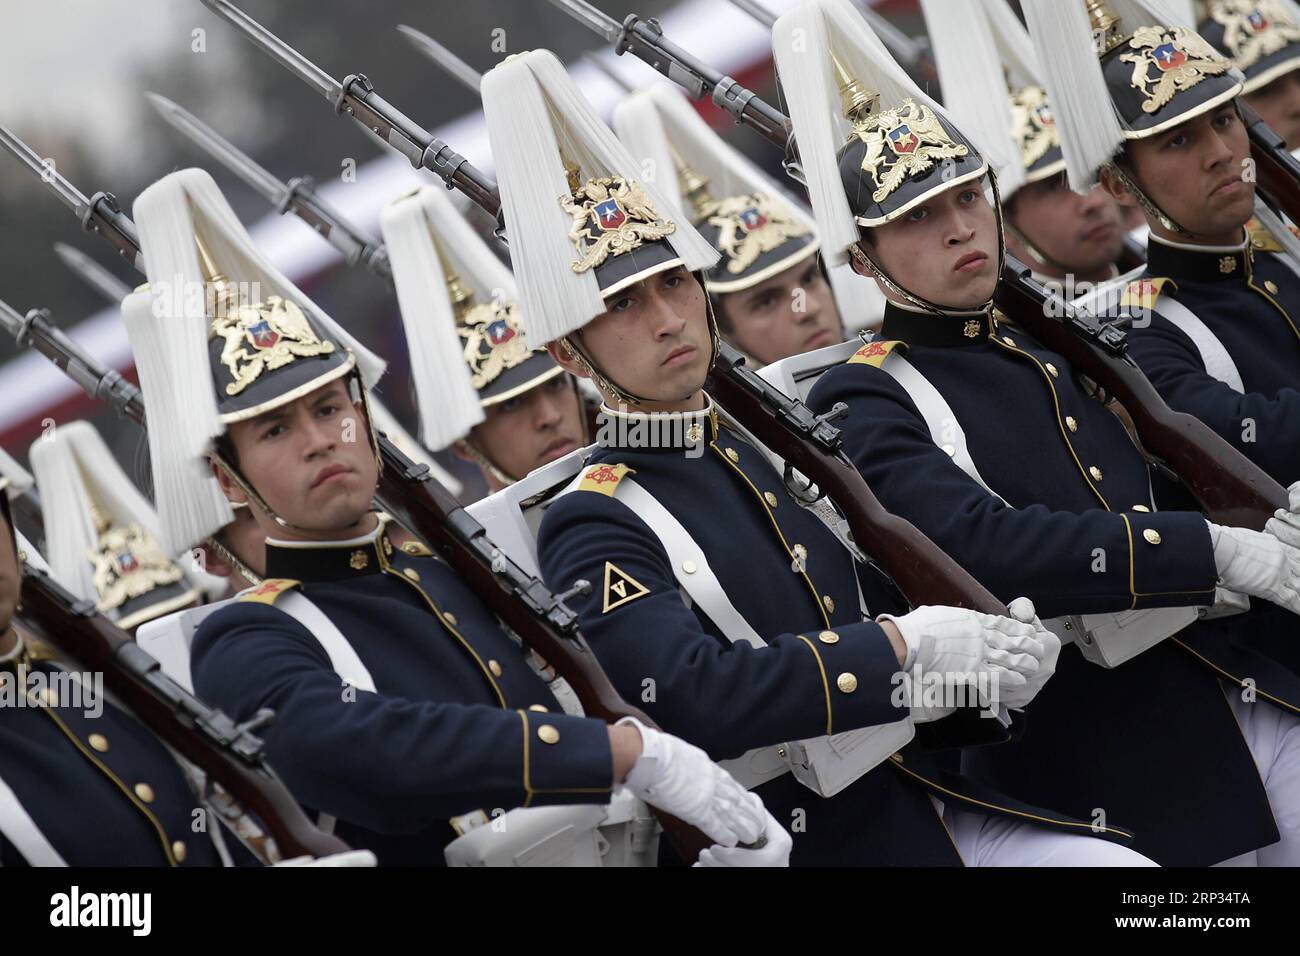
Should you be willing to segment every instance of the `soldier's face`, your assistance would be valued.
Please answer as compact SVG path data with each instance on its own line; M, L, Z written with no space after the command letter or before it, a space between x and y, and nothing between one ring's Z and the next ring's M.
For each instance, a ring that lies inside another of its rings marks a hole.
M1123 247L1124 234L1119 203L1098 184L1084 197L1070 190L1064 172L1020 188L1006 208L1007 219L1038 250L1052 261L1043 265L1054 271L1057 263L1068 272L1085 276L1107 268L1118 259ZM1014 243L1014 236L1008 235L1008 243Z
M1214 244L1233 244L1241 241L1241 228L1252 217L1255 186L1245 175L1249 154L1249 136L1231 101L1160 134L1129 143L1128 160L1134 180L1163 211L1182 227ZM1131 204L1138 200L1108 171L1102 181L1119 202ZM1153 232L1175 240L1179 237L1156 222L1150 223Z
M836 343L842 340L841 321L829 286L819 266L816 255L748 289L717 296L718 317L725 330L724 336L739 349L765 364Z
M0 653L10 651L8 633L17 604L21 586L20 568L16 553L15 538L11 527L7 521L0 519Z
M874 245L864 245L864 249L895 282L913 294L934 303L958 309L977 309L991 298L998 279L998 242L996 214L978 184L970 183L947 189L894 221L872 230ZM863 268L855 259L854 268L861 272ZM893 295L881 285L887 296Z
M248 421L231 424L229 431L244 477L275 512L302 531L291 533L281 529L252 502L252 514L265 532L275 537L333 538L358 529L368 515L378 479L378 469L368 437L368 427L361 404L353 404L343 380L336 380L289 404ZM217 471L224 490L231 501L247 501L245 494L224 473Z
M577 449L582 443L584 434L581 401L573 381L568 375L560 374L519 395L488 407L485 411L485 421L473 429L470 438L475 447L499 469L516 479ZM484 476L496 491L499 482L489 473Z
M680 267L657 274L605 299L607 310L588 324L575 336L594 362L624 390L647 399L640 407L646 411L672 410L697 398L708 372L711 356L711 344L704 290L691 274ZM580 377L586 374L558 342L547 347L560 365Z
M1252 93L1244 95L1246 102L1255 109L1266 123L1283 138L1290 149L1300 148L1300 70L1294 70L1265 85Z

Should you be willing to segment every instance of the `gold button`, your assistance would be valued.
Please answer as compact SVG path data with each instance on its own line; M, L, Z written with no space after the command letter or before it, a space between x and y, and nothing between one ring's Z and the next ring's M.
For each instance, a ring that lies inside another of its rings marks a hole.
M1150 512L1150 508L1148 506L1141 504L1135 504L1132 509L1137 512L1148 513Z
M1276 294L1279 290L1277 285L1271 280L1266 280L1264 284L1267 291L1271 294Z
M443 612L443 616L448 625L455 627L458 624L458 620L456 616L449 612Z
M1056 367L1051 363L1047 363L1045 367L1049 374L1054 378L1059 376L1059 373Z
M1015 347L1015 341L1011 337L1007 336L1003 336L1002 340L1007 346Z
M95 750L101 753L109 751L109 742L102 734L94 733L88 737L88 744Z
M1066 416L1065 421L1068 428L1072 433L1078 431L1078 422L1071 416Z
M1155 545L1160 543L1162 539L1158 531L1150 528L1144 530L1143 535L1144 539L1149 543Z
M956 450L954 446L950 444L944 444L941 449L950 457L955 457Z
M172 849L173 855L178 863L183 863L187 855L187 849L186 844L182 841L177 840L172 845Z
M354 570L364 570L368 565L368 554L362 550L356 550L351 555L349 563Z
M835 631L825 630L818 634L819 641L828 645L837 643L841 639Z
M688 560L682 563L682 570L687 574L693 574L697 572L698 568L695 562Z
M846 672L841 674L837 677L837 686L840 691L844 693L851 693L857 689L858 683L856 676L851 673Z
M1103 472L1096 466L1089 466L1089 473L1095 482L1103 480Z
M421 579L418 573L415 569L409 568L403 569L403 573L410 581L417 582Z
M533 704L535 705L530 705L528 709L531 711L544 713L549 711L546 706L538 704Z
M488 668L494 677L499 677L502 675L503 671L502 667L499 662L493 659L488 661Z
M764 492L764 498L770 508L776 508L778 504L778 499L772 492Z
M835 609L835 603L831 596L825 594L822 599L822 600L825 607L828 612L833 613Z
M725 449L725 454L733 463L739 461L739 454L731 447Z
M137 783L134 787L134 791L137 797L144 803L153 803L155 799L155 793L151 786L146 783Z
M538 737L545 743L550 744L554 744L558 742L560 738L559 732L553 725L545 724L538 727Z
M799 543L793 544L792 551L793 555L801 561L807 560L808 552L805 546Z

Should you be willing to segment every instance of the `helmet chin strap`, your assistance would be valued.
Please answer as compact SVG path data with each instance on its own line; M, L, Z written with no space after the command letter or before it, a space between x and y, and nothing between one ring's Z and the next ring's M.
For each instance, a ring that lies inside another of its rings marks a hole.
M243 475L239 468L227 460L215 447L209 453L209 458L221 468L235 485L242 490L250 502L267 515L282 529L305 534L311 534L311 529L306 529L292 523L272 509L263 497ZM367 436L377 464L377 475L382 472L383 464L378 443L378 436L374 426L365 388L360 383L359 373L355 370L348 374L349 387L355 383L367 425Z
M1009 220L1005 220L1005 228L1025 250L1028 254L1046 266L1060 271L1068 275L1071 271L1069 267L1042 251L1040 247L1031 240L1022 230Z
M1134 196L1145 213L1158 221L1167 229L1185 238L1196 239L1196 234L1185 228L1162 210L1147 194L1143 188L1116 162L1109 162L1104 168L1109 169Z
M849 250L852 257L866 268L884 284L887 289L923 311L938 315L945 315L955 311L975 311L986 310L992 305L992 296L975 310L966 307L946 306L935 303L911 292L898 283L865 253L860 242L850 245ZM1004 224L999 193L995 174L990 167L988 175L993 195L993 206L997 223L998 241L998 275L1000 279L1005 263L1005 245Z
M580 331L560 338L560 343L572 360L577 363L602 393L615 399L622 405L638 407L647 402L663 401L636 395L620 386L584 352L580 343ZM711 299L705 288L702 272L695 272L691 274L698 283L704 299L709 328L711 349L709 367L713 366L719 354L721 339Z

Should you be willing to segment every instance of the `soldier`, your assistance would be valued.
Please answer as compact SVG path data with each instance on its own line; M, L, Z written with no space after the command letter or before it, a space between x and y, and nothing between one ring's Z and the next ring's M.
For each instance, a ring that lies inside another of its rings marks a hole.
M1035 4L1026 8L1055 109L1073 184L1080 189L1096 178L1124 205L1141 205L1151 227L1147 270L1125 290L1121 305L1140 311L1128 351L1172 408L1193 414L1284 485L1300 479L1300 282L1295 270L1300 266L1278 241L1294 242L1284 229L1252 236L1247 226L1257 207L1248 133L1235 105L1243 89L1241 73L1188 27L1160 25L1153 11L1120 19L1101 1L1090 3L1091 32L1077 0L1038 15ZM1095 31L1105 48L1100 57L1083 55ZM1062 48L1071 48L1069 73L1062 70ZM1067 87L1064 111L1053 88Z
M815 512L800 506L762 451L701 388L718 348L718 332L698 275L712 268L718 253L687 223L664 215L660 192L629 174L638 164L598 118L551 53L536 51L510 58L482 79L484 107L528 334L570 372L594 380L605 398L599 446L563 495L548 504L537 541L539 562L551 585L580 576L601 585L574 603L593 649L624 694L634 694L659 721L694 740L757 790L794 835L796 864L868 864L1145 863L1137 854L1092 835L1124 841L1125 833L1089 825L979 788L916 749L897 752L912 736L912 722L952 712L896 692L924 672L997 684L1006 707L1023 707L1050 675L1059 644L1036 625L1031 605L1017 601L1015 620L939 606L866 620L854 560Z
M567 374L542 350L528 348L518 317L511 274L450 203L444 189L427 186L387 206L381 218L410 351L424 443L438 449L450 445L459 456L478 465L491 491L499 491L541 466L566 455L587 442L586 409L575 379ZM436 400L443 376L463 374L444 365L459 361L466 364L482 410L481 420L463 440L446 434L447 409ZM431 340L428 329L446 327L448 314L454 318L460 342L459 350Z
M1197 512L1154 512L1148 467L1117 417L1082 388L1071 365L990 308L1002 261L997 208L984 191L987 162L944 112L906 79L846 0L813 0L777 21L774 50L827 250L850 255L863 276L873 276L890 299L880 337L822 375L808 399L816 411L844 401L850 412L840 423L849 454L886 508L912 521L1003 600L1024 590L1045 615L1076 615L1051 626L1076 642L1061 653L1057 677L1039 699L1022 739L1001 747L966 750L963 766L980 780L1077 815L1129 821L1138 835L1134 847L1162 864L1204 865L1227 861L1285 864L1300 860L1296 809L1300 794L1300 685L1293 674L1249 646L1259 630L1278 626L1294 640L1300 599L1300 552L1268 534L1210 524ZM1214 604L1216 585L1274 602L1247 615L1196 622L1194 607ZM791 48L795 36L823 58L822 63ZM954 0L944 15L962 17L971 10ZM840 99L843 124L824 122ZM1147 613L1108 618L1086 616L1132 610Z
M206 461L229 500L247 505L266 536L266 581L204 618L192 642L194 690L240 720L270 706L278 716L265 735L269 758L300 802L336 821L338 834L352 846L373 850L383 864L437 864L451 838L497 808L605 802L618 785L698 827L720 844L707 851L713 861L782 863L789 850L760 804L693 746L629 720L616 726L565 712L479 597L419 541L394 546L383 518L371 509L378 477L378 449L367 414L365 394L384 366L262 258L206 172L187 170L167 176L142 193L133 210L152 285L123 304L146 400L163 540L193 541L227 520L199 466ZM773 837L762 850L731 849L756 840L768 829ZM193 286L206 291L206 311L194 308Z
M1065 166L1055 122L1040 79L1041 72L1027 33L1005 0L975 0L975 18L947 18L945 3L922 2L936 68L943 87L945 109L993 153L1002 200L1008 250L1032 269L1035 279L1071 299L1119 276L1118 261L1124 250L1124 228L1118 203L1098 185L1083 196L1068 190ZM1006 95L1009 111L990 107L990 94ZM965 24L981 29L980 42L960 30Z
M674 87L659 83L650 89L629 94L614 108L613 127L643 168L665 171L657 177L672 207L689 220L720 254L716 265L704 275L722 337L760 366L844 340L844 332L835 299L818 255L819 245L810 217L796 206L748 160L724 143Z
M1300 146L1300 11L1291 0L1197 0L1194 8L1201 13L1196 31L1245 75L1241 96L1293 150Z
M104 697L88 675L72 675L59 662L54 652L24 632L16 615L24 561L48 571L39 555L20 538L12 520L9 496L31 480L13 474L0 476L0 809L0 866L220 866L226 844L216 826L194 828L207 812L187 776L163 744L135 718Z
M164 553L157 540L157 514L121 469L96 430L86 422L76 421L58 426L34 442L29 453L41 499L46 547L57 577L79 597L96 602L98 610L124 630L133 631L140 624L183 607L194 606L221 590L224 583L196 569L187 552L178 558Z

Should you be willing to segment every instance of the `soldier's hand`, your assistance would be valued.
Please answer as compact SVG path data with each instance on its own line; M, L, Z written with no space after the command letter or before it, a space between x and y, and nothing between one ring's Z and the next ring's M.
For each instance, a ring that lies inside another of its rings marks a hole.
M999 703L1007 707L1020 708L1025 706L1033 699L1054 673L1061 648L1061 640L1041 624L1031 600L1021 596L1010 603L1009 612L1013 619L1034 628L1034 637L1030 639L1009 636L1009 641L1014 642L1015 653L1027 653L1035 657L1038 663L1037 672L1027 676L1025 686L1014 691L1009 688L1004 692L999 684ZM1004 650L1011 651L1013 646L1008 645Z
M726 847L755 842L766 828L768 816L760 798L744 789L731 775L712 761L704 751L677 737L649 728L630 717L617 721L619 725L634 725L643 740L642 752L623 784L640 799L698 828L716 843Z
M1273 534L1207 523L1210 530L1220 585L1231 590L1266 599L1300 615L1300 548L1291 546Z
M766 842L762 847L755 849L740 847L725 847L717 845L703 850L694 866L701 867L784 867L789 865L789 858L792 847L792 836L765 810L766 823L764 831Z
M1288 489L1288 504L1286 508L1277 510L1274 517L1269 519L1264 530L1292 548L1300 548L1300 482L1295 482Z

